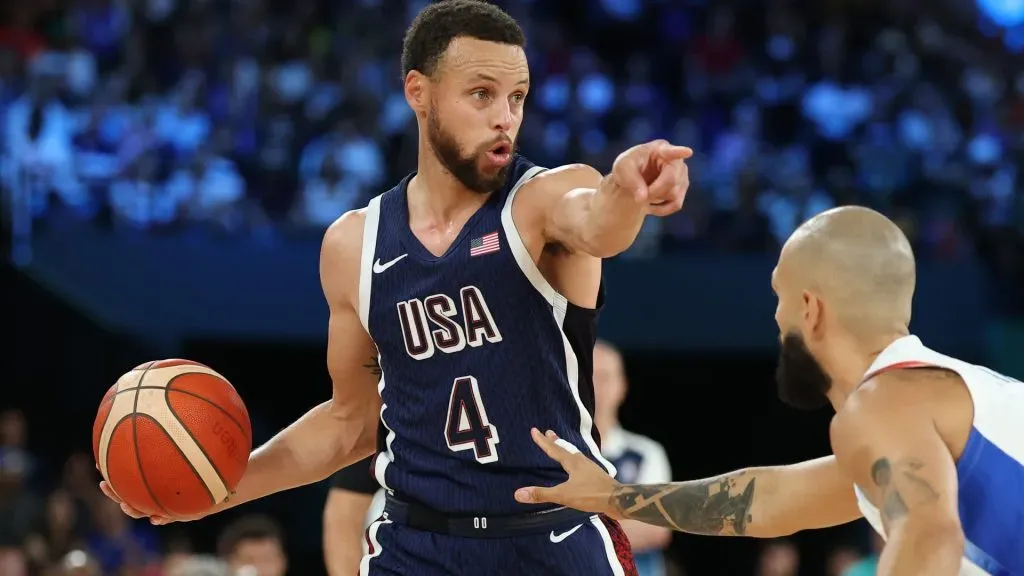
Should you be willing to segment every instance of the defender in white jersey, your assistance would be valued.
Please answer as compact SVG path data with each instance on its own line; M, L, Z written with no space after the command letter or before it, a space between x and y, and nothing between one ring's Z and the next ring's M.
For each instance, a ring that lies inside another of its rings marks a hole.
M829 429L834 455L789 466L749 468L709 479L659 485L621 485L549 432L533 431L535 441L570 473L568 482L552 488L529 487L516 492L522 502L556 502L573 508L638 520L696 534L777 537L805 529L833 526L865 517L887 541L879 562L878 575L1024 575L1024 383L928 349L908 331L915 280L915 263L909 242L897 226L877 212L858 207L841 207L821 214L802 225L784 246L771 281L779 300L776 318L783 336L777 378L781 398L800 408L815 408L829 401L837 412Z

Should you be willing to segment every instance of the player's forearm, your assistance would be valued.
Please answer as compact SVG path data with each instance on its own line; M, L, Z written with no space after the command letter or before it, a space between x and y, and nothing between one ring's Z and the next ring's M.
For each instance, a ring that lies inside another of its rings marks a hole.
M960 570L964 549L964 537L959 527L947 523L909 517L898 529L893 531L880 558L877 572L878 576L908 576L922 574L938 576L956 576Z
M370 455L374 448L375 429L371 419L340 417L339 411L332 409L332 400L315 407L251 454L246 472L234 494L220 509L227 508L285 490L321 481L339 469Z
M777 468L748 468L712 478L665 484L641 485L618 485L609 500L614 516L694 534L727 536L776 537L793 533L785 519L772 511L772 500L777 494Z
M670 530L664 527L647 524L639 521L626 519L621 521L621 525L629 540L632 550L636 553L640 553L655 550L661 550L665 548L670 544L672 536Z
M583 245L588 246L591 255L604 258L615 256L629 248L637 237L648 212L646 204L636 202L631 191L620 190L612 175L604 177L589 198L589 203L582 224L581 234L584 238Z

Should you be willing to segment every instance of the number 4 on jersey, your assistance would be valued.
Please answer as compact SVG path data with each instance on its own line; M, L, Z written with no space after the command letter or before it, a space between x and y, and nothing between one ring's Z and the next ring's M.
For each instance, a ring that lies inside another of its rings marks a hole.
M473 450L475 458L479 463L492 463L498 460L496 446L499 442L498 430L488 421L486 411L480 397L477 380L471 376L464 376L454 380L451 392L445 431L447 446L454 451Z

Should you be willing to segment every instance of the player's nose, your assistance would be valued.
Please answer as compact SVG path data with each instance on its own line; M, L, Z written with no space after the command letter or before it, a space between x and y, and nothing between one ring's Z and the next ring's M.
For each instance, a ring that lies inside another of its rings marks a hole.
M504 133L510 132L514 121L514 116L510 104L506 103L499 103L493 107L493 113L492 126L494 129Z

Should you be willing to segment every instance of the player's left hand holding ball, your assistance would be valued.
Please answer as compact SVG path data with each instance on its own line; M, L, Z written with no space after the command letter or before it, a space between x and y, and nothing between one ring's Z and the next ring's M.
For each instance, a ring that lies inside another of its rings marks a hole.
M551 430L544 434L533 428L531 432L534 441L548 456L560 464L569 476L568 481L553 487L525 487L516 491L515 497L518 502L527 504L554 503L585 512L601 513L614 516L614 511L609 504L609 499L619 484L594 462L583 455L570 444L560 440Z

